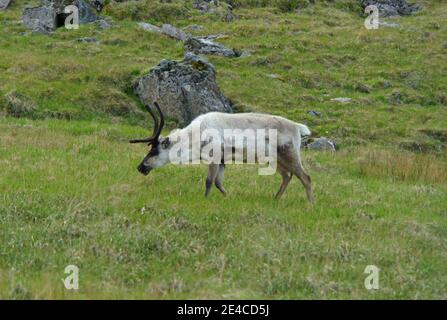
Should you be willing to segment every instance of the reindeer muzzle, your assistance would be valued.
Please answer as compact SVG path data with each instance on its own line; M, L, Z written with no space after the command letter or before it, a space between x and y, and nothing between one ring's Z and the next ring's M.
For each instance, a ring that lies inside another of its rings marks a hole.
M144 163L142 163L137 167L139 168L137 168L140 173L146 176L149 174L152 169L150 166L145 166Z

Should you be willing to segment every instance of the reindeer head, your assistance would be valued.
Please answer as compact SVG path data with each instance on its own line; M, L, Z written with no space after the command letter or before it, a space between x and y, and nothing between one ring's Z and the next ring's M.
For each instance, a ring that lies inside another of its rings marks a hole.
M144 175L148 175L151 170L155 168L161 167L169 162L169 151L171 144L169 137L160 137L161 132L164 126L164 116L158 104L155 101L154 104L160 117L160 121L158 121L152 109L149 105L146 105L146 108L150 114L154 121L154 129L153 133L151 137L145 139L135 140L131 140L130 143L147 143L150 148L149 152L138 167L138 171Z

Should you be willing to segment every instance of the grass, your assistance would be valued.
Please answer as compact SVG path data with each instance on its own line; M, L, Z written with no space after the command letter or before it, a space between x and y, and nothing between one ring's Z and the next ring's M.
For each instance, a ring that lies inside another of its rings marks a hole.
M360 167L361 173L366 176L385 177L405 181L432 183L447 183L447 167L446 163L431 155L406 153L402 152L397 152L389 150L369 150L361 161Z
M301 8L298 13L267 6L263 1L240 1L236 4L238 20L228 24L210 15L201 15L178 2L158 6L144 2L156 14L143 17L129 15L131 2L106 9L114 19L114 28L103 31L87 25L76 31L59 30L52 36L21 34L24 30L18 21L23 4L14 1L11 9L0 14L0 299L49 298L165 298L408 299L446 299L447 273L446 101L447 7L442 1L422 1L425 10L415 16L395 19L401 28L382 28L374 32L363 30L363 19L350 4L321 2ZM135 169L147 151L145 147L129 145L126 140L148 134L148 118L132 91L132 82L164 58L179 59L184 55L181 43L140 30L132 19L148 18L151 23L173 22L181 27L196 23L204 26L203 34L224 33L229 36L218 41L252 54L238 59L208 57L217 69L219 85L239 111L259 111L282 115L309 125L316 136L324 135L336 140L340 148L335 154L304 151L305 166L315 182L316 205L308 205L302 186L295 178L281 201L272 200L281 178L258 176L256 166L229 166L224 184L231 195L226 200L214 189L210 199L203 198L206 167L165 167L144 178ZM61 279L68 264L80 267L80 288L77 292L65 291ZM369 291L364 288L365 267L372 264L380 268L380 290ZM80 37L96 37L101 44L75 42ZM336 97L352 97L350 104L339 104L330 100ZM321 118L308 115L308 110L321 112ZM175 7L172 17L166 7Z
M363 150L345 150L335 154L305 152L306 164L315 182L317 204L312 207L307 203L302 186L295 179L283 200L274 202L273 196L280 182L278 177L260 177L255 167L229 166L225 184L231 195L227 200L214 190L210 200L203 199L205 167L167 167L154 172L148 179L138 175L134 168L146 151L122 141L139 133L134 127L54 120L38 121L6 119L2 121L0 169L3 173L0 182L1 204L0 208L1 274L0 297L5 298L88 298L356 298L445 298L447 262L446 184L389 180L387 176L364 176L357 157ZM64 290L60 280L67 264L79 265L81 282L79 292L73 293ZM364 269L369 263L381 267L381 290L370 292L363 288Z

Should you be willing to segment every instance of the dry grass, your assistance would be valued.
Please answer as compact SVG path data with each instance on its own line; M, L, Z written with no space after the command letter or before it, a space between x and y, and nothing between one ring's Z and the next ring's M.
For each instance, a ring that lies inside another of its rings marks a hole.
M384 177L388 177L395 180L406 181L422 181L430 183L447 183L447 167L446 162L435 156L430 154L415 154L407 152L387 150L369 150L364 152L359 163L360 171L363 176Z

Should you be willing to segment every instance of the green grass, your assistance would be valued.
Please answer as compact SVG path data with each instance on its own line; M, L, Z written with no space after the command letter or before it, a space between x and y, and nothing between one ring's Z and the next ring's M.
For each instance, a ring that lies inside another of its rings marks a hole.
M147 178L137 174L135 167L145 152L145 148L133 146L121 141L136 134L134 127L59 121L29 121L8 119L1 122L2 147L0 160L2 204L0 208L1 274L0 297L17 299L17 291L33 298L139 297L150 298L445 298L447 262L446 183L411 183L361 175L357 148L334 154L305 152L306 164L315 182L316 206L307 204L302 186L295 179L282 201L272 200L279 183L279 177L258 177L256 167L229 166L225 184L231 196L224 198L214 190L210 199L203 199L205 167L167 167L156 171ZM60 280L67 264L79 265L81 282L78 294L65 291ZM381 291L369 292L363 288L364 268L371 263L381 268Z
M421 1L425 9L415 16L395 19L402 27L368 31L363 28L363 18L341 2L312 5L288 14L275 7L264 7L264 1L240 1L235 13L240 17L233 24L188 10L180 3L155 6L145 2L151 14L146 17L153 23L172 22L181 27L196 23L204 26L203 34L224 33L229 36L218 41L252 54L238 59L208 57L217 69L219 85L240 111L259 111L277 114L308 124L316 136L324 135L336 139L341 149L335 154L304 151L303 158L315 185L316 205L308 205L301 183L295 178L281 201L272 200L280 182L279 176L259 177L254 166L229 166L224 183L230 195L225 199L214 189L210 199L203 198L206 166L165 167L144 178L135 169L147 151L145 147L127 144L128 139L148 135L148 118L132 91L132 82L164 58L182 59L183 45L170 39L140 30L135 23L139 16L126 16L127 4L108 8L106 12L114 17L114 28L103 31L87 25L76 31L59 30L53 35L19 34L25 30L18 22L22 4L15 0L11 9L0 14L0 298L178 298L397 299L447 298L447 191L446 182L447 59L447 6L441 1ZM80 267L80 291L70 292L63 288L64 268L71 263ZM380 290L368 291L364 288L365 266L374 264L380 268ZM8 98L14 92L33 108L13 118ZM74 41L82 37L97 37L101 44L85 44ZM353 97L350 104L338 104L329 100L336 97ZM359 91L359 83L371 87L370 94ZM308 110L321 111L322 117L310 117ZM280 79L271 79L268 74L279 74Z

